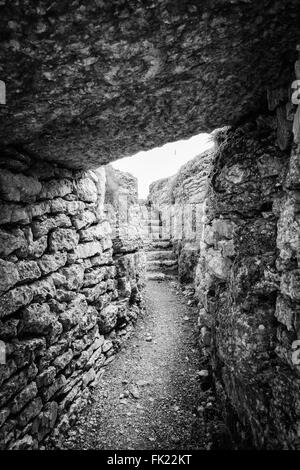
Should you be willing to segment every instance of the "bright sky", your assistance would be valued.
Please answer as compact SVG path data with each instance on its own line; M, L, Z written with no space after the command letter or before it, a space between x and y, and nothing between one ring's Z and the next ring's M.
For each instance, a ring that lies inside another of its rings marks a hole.
M189 139L166 144L164 146L147 151L143 151L131 156L112 162L113 167L122 171L128 172L138 178L138 190L140 199L144 199L148 196L149 186L153 181L170 176L176 173L180 167L195 156L212 147L213 143L210 139L210 135L202 133Z

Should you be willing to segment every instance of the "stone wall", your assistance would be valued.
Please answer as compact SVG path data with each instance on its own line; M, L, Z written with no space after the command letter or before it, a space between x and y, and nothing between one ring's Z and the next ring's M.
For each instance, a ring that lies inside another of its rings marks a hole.
M206 204L206 217L196 278L196 290L200 303L199 325L201 332L201 345L205 353L210 355L217 388L224 406L224 413L239 446L246 446L271 449L295 449L300 447L299 428L300 421L299 332L299 235L298 213L299 187L299 146L294 145L290 159L291 133L291 124L280 111L281 104L278 92L273 109L277 108L274 115L260 116L254 121L224 133L215 152Z
M77 413L88 401L92 388L96 386L104 371L128 335L140 311L142 300L140 295L143 283L143 258L136 249L133 254L114 254L111 236L111 228L104 210L105 174L103 169L92 171L76 171L40 162L15 152L14 157L1 158L0 185L0 225L0 441L0 449L27 449L58 445L61 436L75 422Z
M160 211L162 223L162 236L172 240L174 249L178 256L178 268L179 278L181 282L193 282L197 263L199 257L200 241L203 229L203 220L205 208L205 200L207 189L207 176L210 168L212 156L212 151L207 151L197 156L182 166L178 172L173 176L155 182L151 184L148 198L155 208Z
M119 171L108 165L105 167L106 177L106 186L104 211L111 227L111 234L113 245L113 255L114 261L117 267L117 286L120 298L131 304L142 304L142 300L141 291L144 285L146 260L143 248L144 243L143 236L143 223L142 223L140 206L138 202L138 192L137 179L129 173Z
M147 220L147 214L144 209L144 205L140 204L138 198L138 181L134 176L128 173L117 170L110 165L105 166L106 178L105 205L105 212L110 223L112 231L112 238L116 244L122 244L123 250L134 251L142 247L144 243L144 239L147 235L145 228L145 220Z

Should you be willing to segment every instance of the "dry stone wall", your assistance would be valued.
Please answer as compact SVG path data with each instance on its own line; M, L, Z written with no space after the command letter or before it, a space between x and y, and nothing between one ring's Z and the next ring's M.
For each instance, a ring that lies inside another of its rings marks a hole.
M220 138L219 147L215 153L206 203L206 217L196 278L196 289L200 305L199 324L203 351L210 355L217 388L224 406L224 412L239 445L271 449L299 449L299 398L300 394L299 365L299 228L298 221L299 147L294 144L290 159L291 133L291 123L284 119L278 120L278 115L259 116L255 121L224 133ZM276 112L281 100L277 99L273 108Z
M105 166L106 178L106 188L104 209L107 219L110 223L113 246L113 255L115 264L117 268L117 286L119 293L119 297L126 303L142 305L143 299L141 293L145 280L145 272L146 260L143 248L144 243L143 236L143 226L141 216L140 206L138 202L138 194L137 179L131 174L117 170L109 165Z
M194 281L195 271L199 256L200 242L203 229L203 221L205 209L205 200L207 189L208 174L210 170L212 155L212 151L207 151L194 158L181 167L177 174L171 177L157 181L151 184L148 198L155 208L160 211L162 224L162 237L172 240L174 249L178 256L178 270L179 278L181 282L189 283Z
M105 207L106 214L111 226L115 249L118 251L122 248L122 252L133 252L144 246L144 238L147 234L145 232L145 225L144 206L139 203L138 196L138 181L134 176L128 173L117 170L110 165L105 166L106 178Z
M97 385L105 369L128 335L141 309L142 302L141 291L143 284L143 259L136 248L135 253L127 254L126 250L115 257L111 235L111 228L104 209L105 175L104 169L82 172L38 162L20 153L17 158L1 158L0 185L0 360L0 449L28 449L59 445L60 438L76 420L76 415L88 402L92 389Z

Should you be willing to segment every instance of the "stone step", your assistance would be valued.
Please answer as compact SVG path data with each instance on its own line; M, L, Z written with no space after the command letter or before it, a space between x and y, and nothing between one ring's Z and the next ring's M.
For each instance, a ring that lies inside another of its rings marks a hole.
M177 260L177 256L173 251L169 250L159 250L155 251L147 251L146 254L147 261L150 261L164 259Z
M151 211L149 214L149 215L151 218L152 219L159 219L160 213L159 211Z
M154 272L156 273L147 273L146 278L148 280L154 280L161 281L168 280L172 280L176 277L173 275L167 274L159 272Z
M171 259L159 259L157 260L151 260L147 261L147 266L150 267L160 266L167 267L176 266L177 264L177 260Z
M158 225L160 224L160 220L158 219L152 219L148 221L148 225L152 224L151 225L151 226L154 225Z
M151 236L155 238L153 239L159 239L160 231L160 227L153 227L152 225L151 230L151 232L149 229L149 233L153 235Z
M153 272L174 273L178 271L178 268L177 263L170 265L162 263L158 264L151 264L147 263L147 271L149 272Z
M170 240L160 239L154 239L156 240L151 240L147 248L148 251L153 251L157 249L160 250L167 249L165 250L172 248L172 243Z

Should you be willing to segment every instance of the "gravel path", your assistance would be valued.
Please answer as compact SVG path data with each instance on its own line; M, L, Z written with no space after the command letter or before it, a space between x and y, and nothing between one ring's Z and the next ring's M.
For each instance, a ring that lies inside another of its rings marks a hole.
M199 351L196 344L197 336L196 328L197 314L196 308L187 305L187 298L177 290L175 284L168 281L162 282L149 281L146 288L146 312L138 319L135 330L127 344L106 371L99 386L95 390L92 402L81 414L76 426L72 428L71 435L63 444L64 449L114 449L118 450L167 449L208 449L212 448L211 423L214 418L214 398L210 391L205 392L201 391L199 375Z

